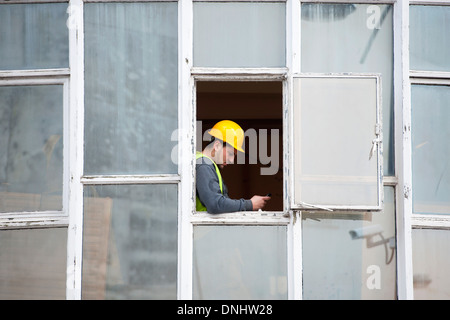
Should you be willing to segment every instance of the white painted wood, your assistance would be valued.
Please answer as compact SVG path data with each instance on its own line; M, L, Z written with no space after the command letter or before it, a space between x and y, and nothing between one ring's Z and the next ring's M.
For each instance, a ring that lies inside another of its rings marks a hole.
M69 4L77 6L76 27L69 30L70 55L70 69L40 70L17 70L0 72L0 79L14 85L37 82L52 84L70 76L70 84L69 157L69 180L70 195L67 199L68 216L63 212L40 212L35 220L19 213L1 216L5 220L14 216L16 227L22 227L29 223L38 226L58 226L69 225L67 291L67 299L81 299L81 268L83 184L179 183L178 299L192 299L192 235L194 224L277 224L288 225L288 290L290 299L302 299L301 212L287 212L283 215L276 213L257 213L253 216L231 215L224 217L193 214L195 200L194 179L194 162L195 142L191 141L195 133L194 80L283 80L283 99L285 108L283 112L284 130L285 180L289 181L289 169L292 165L290 154L292 139L287 137L292 128L290 111L292 88L291 74L300 72L300 1L287 0L287 68L260 68L254 69L238 68L192 68L192 0L179 0L179 141L179 175L119 176L83 176L83 122L84 92L83 37L82 0L71 0ZM410 89L409 77L413 78L412 83L431 83L429 78L440 79L438 84L447 84L448 75L444 73L409 71L408 29L409 25L409 1L374 1L364 0L357 3L394 3L394 39L395 93L396 167L397 177L384 177L384 185L396 186L397 202L397 243L398 295L401 300L413 298L412 277L411 227L430 227L448 229L449 222L446 216L413 215L411 198ZM285 184L285 212L289 207L289 196L292 190L291 183ZM412 4L432 4L447 5L447 1L413 1ZM337 3L353 3L350 1L337 1ZM323 2L314 0L305 0L304 2Z
M38 3L60 3L69 2L66 0L0 0L0 4L21 4Z
M31 80L34 78L40 79L49 78L50 81L53 78L64 77L68 77L70 74L70 70L67 68L60 68L56 69L40 69L18 70L6 70L0 71L0 80L13 80L24 79Z
M396 176L384 176L383 179L383 185L386 186L396 186L398 184L398 180Z
M142 2L174 2L177 0L84 0L85 3L89 3L102 2L106 3L115 2L127 2L131 3Z
M302 246L302 215L301 211L289 211L284 215L289 218L289 222L287 230L287 257L288 291L288 300L302 300L303 296L303 281Z
M249 0L214 0L214 2L249 2ZM258 2L286 2L286 0L258 0ZM194 0L194 2L211 2L211 0Z
M0 214L0 229L7 229L30 228L38 228L61 227L67 227L68 223L68 217L65 212L51 211L39 212L27 212L5 213Z
M396 188L396 219L397 261L397 287L399 299L413 299L412 242L411 231L412 198L411 193L412 183L411 174L412 176L411 164L411 127L409 69L409 0L397 0L394 5L394 95L395 99L394 103L395 125L395 170L398 181Z
M69 179L69 189L68 208L69 222L67 248L67 264L66 299L81 299L82 253L83 209L83 186L81 182L81 177L83 173L83 155L84 151L83 147L84 127L84 48L83 15L83 0L70 0L71 12L69 28L69 63L71 72L70 77L70 102L69 145L69 166L70 170Z
M303 199L294 199L296 194L294 181L301 172L295 172L296 166L292 161L292 168L293 174L291 178L292 182L291 203L291 209L303 210L352 211L358 210L367 211L381 211L383 206L383 169L382 146L382 140L383 134L382 129L381 84L381 79L379 74L372 74L350 73L340 74L322 73L301 73L292 75L293 81L306 80L310 78L321 79L359 79L364 80L369 79L374 81L376 92L375 96L376 102L374 105L376 117L374 125L376 129L374 133L373 148L377 163L376 166L376 176L326 176L328 175L312 176L302 175L303 180L334 182L332 181L345 182L364 183L376 179L377 187L377 193L376 204L361 204L357 205L347 204L330 204L325 206L313 203L311 204L303 202ZM301 148L298 133L292 123L291 139L295 140L297 148ZM300 111L300 99L295 102L294 99L297 93L292 92L292 108L296 108ZM291 149L293 159L298 149ZM300 184L296 185L300 188ZM298 118L291 121L297 120Z
M195 67L191 69L191 74L196 80L207 81L231 81L235 80L246 81L266 81L285 80L287 72L287 68L211 68Z
M450 79L450 72L430 71L424 71L410 70L410 78L412 78L412 81L419 81L422 79L429 79L435 81L439 84L440 79L441 81ZM449 82L445 83L443 84L449 84L447 83Z
M283 213L279 212L260 211L248 212L238 212L219 214L214 214L202 213L198 212L192 215L190 219L193 225L209 225L213 224L220 225L237 225L235 224L244 225L286 225L290 222L290 218L285 216Z
M193 99L193 92L194 84L190 74L193 63L193 5L192 0L178 0L178 18L179 70L178 74L179 84L178 98L179 116L178 145L179 173L182 178L179 186L178 199L178 288L177 293L178 299L192 299L193 238L193 226L191 223L190 218L195 209L194 171L195 161L195 121Z
M396 0L356 0L358 1L340 0L303 0L300 2L305 3L330 3L343 4L348 3L353 4L357 3L358 4L390 4L395 3Z
M301 5L300 1L288 0L286 4L286 56L287 78L283 83L283 180L284 208L283 215L290 219L287 227L287 266L288 288L288 299L293 300L301 300L303 291L302 256L302 230L301 213L298 211L292 211L290 207L293 188L293 180L291 176L293 165L293 134L292 104L293 98L292 88L293 80L293 74L301 72Z
M63 174L62 211L47 211L25 212L18 212L0 213L0 229L23 227L31 227L68 226L68 215L67 210L69 189L65 179L67 177L69 168L68 167L68 137L69 101L69 83L67 69L53 69L44 71L38 70L25 70L0 72L0 86L15 86L38 85L62 85L63 89L63 137L64 155Z
M450 230L450 215L446 215L442 214L443 215L421 214L413 214L412 217L412 227L415 228L428 228L433 229Z
M0 229L60 227L68 227L66 299L81 299L82 259L83 185L175 183L179 185L178 200L178 299L192 299L192 279L193 225L215 224L220 225L240 224L247 225L287 225L288 273L288 299L302 299L302 252L301 211L290 211L290 195L293 189L291 171L293 167L292 150L292 75L301 72L301 25L301 3L324 3L320 0L286 0L286 68L193 68L193 13L193 0L179 0L178 32L179 36L179 118L178 147L179 175L101 176L83 176L84 102L84 55L83 0L70 0L69 4L73 8L70 12L69 43L70 68L55 69L15 70L0 71L0 85L62 84L64 88L64 166L63 211L0 213ZM210 80L219 81L240 80L263 81L272 80L283 81L283 135L284 165L284 213L276 212L239 213L222 215L194 214L195 198L194 156L195 150L195 80ZM359 4L394 4L394 46L395 136L395 177L383 177L383 184L396 187L397 247L398 299L413 299L413 284L411 228L450 229L450 217L445 215L432 215L412 214L411 129L411 105L410 84L427 84L450 85L450 72L442 72L409 70L409 5L450 5L450 1L422 0L358 0ZM23 3L68 2L56 0L9 0L1 3ZM110 2L119 0L89 0L85 2ZM332 3L355 3L347 0L336 0Z
M63 106L64 110L63 115L63 182L63 211L67 219L69 215L69 211L70 179L70 130L69 132L70 124L70 93L69 78L68 76L64 82L63 93ZM68 225L68 219L67 221L67 227Z
M442 79L424 78L411 78L411 84L431 85L443 85L450 86L450 78L448 79Z
M412 0L411 2L410 0L410 5L437 5L439 6L450 5L450 2L447 0L442 0L438 1L434 0Z
M83 185L108 185L112 184L116 185L125 184L168 184L179 183L181 179L178 174L161 174L159 175L114 175L84 176L80 180Z

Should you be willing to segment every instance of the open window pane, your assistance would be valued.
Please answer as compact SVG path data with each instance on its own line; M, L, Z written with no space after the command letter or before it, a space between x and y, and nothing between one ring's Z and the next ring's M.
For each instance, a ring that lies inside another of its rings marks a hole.
M301 71L305 73L367 73L380 74L382 88L383 122L383 169L385 175L394 176L394 135L393 58L393 5L389 4L357 3L318 3L304 2L301 6L302 21L301 26Z
M34 86L0 86L0 151L0 212L45 211L62 211L63 167L63 85L36 85Z
M294 207L309 208L313 205L334 208L380 210L381 206L381 139L379 120L378 91L379 79L375 76L303 76L294 78L294 116L293 120L294 134Z

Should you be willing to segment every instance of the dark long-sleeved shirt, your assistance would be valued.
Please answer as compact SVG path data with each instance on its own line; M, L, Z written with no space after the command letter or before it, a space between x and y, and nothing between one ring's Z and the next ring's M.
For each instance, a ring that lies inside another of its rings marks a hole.
M211 160L205 157L197 158L196 171L196 187L197 195L201 202L207 209L208 213L224 213L242 211L251 211L253 208L251 200L239 199L231 199L228 195L228 190L222 178L223 193L221 193L218 177L216 173L215 167Z

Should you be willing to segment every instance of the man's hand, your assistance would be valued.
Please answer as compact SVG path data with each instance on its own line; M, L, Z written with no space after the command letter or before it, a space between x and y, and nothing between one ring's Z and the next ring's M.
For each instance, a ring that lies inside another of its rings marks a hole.
M272 198L268 196L261 196L255 195L249 200L251 200L253 207L253 211L256 211L263 208L266 204L266 202L270 200Z

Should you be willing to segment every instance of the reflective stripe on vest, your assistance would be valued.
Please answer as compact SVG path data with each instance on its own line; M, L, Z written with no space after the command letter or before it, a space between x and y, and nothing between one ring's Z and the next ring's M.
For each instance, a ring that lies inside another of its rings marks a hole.
M223 194L223 187L222 178L218 167L214 161L212 159L205 155L200 152L197 152L196 155L196 160L202 157L205 157L209 159L214 165L217 176L219 181L219 185L221 193ZM196 200L196 211L207 211L206 207L202 204L200 200L197 195Z

